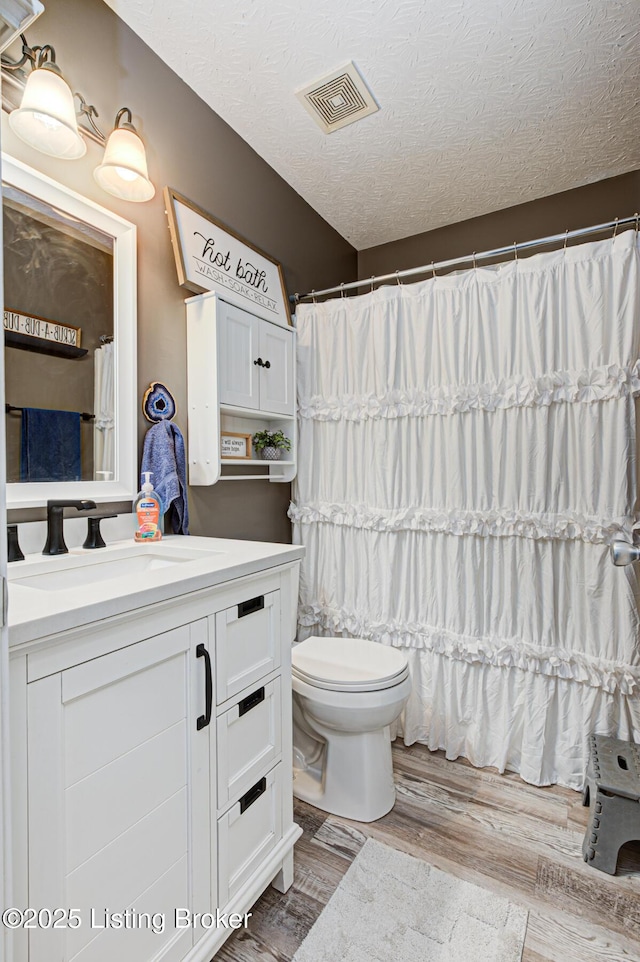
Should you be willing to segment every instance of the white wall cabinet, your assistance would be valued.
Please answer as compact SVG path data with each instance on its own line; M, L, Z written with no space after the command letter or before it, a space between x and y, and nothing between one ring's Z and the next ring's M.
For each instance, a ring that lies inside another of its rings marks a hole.
M43 639L11 654L15 830L16 905L76 909L82 924L16 932L14 962L204 962L208 962L232 930L201 925L176 927L175 911L245 913L271 881L283 892L292 882L294 842L300 834L292 815L290 648L298 566L296 562L152 606L128 619L124 615L59 636ZM128 913L133 924L110 928L109 913ZM157 924L146 924L145 913Z
M268 478L272 481L289 482L295 477L297 455L295 377L295 330L260 318L223 300L215 293L211 292L186 300L187 319L189 482L193 485L209 485L221 480L232 480L240 475L225 473L222 468L229 465L242 465L249 472L239 477ZM280 430L292 440L292 452L284 452L281 461L270 462L259 459L251 449L252 458L232 460L220 458L220 433L252 434L260 429Z
M293 365L293 338L290 330L264 320L225 302L220 302L218 326L219 346L219 404L287 416L294 416Z

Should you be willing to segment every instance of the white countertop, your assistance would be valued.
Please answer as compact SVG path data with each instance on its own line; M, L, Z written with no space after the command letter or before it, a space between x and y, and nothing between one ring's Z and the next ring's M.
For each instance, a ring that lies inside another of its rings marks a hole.
M100 550L71 549L68 554L60 556L27 555L24 561L9 563L9 643L11 647L180 596L301 559L304 553L302 546L196 537L169 536L150 544L136 544L133 539L115 542ZM167 565L153 570L118 573L117 560L142 556L146 554ZM38 577L69 571L64 587L47 588L37 587ZM104 565L105 576L84 584L84 572L94 565ZM201 553L197 557L172 563L172 559L186 552Z

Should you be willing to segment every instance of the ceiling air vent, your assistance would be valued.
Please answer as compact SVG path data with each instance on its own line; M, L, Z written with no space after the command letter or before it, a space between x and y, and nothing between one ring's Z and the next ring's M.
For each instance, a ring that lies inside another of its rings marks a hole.
M379 110L379 107L353 62L350 62L329 75L295 92L297 96L314 119L325 133L330 133L355 122Z

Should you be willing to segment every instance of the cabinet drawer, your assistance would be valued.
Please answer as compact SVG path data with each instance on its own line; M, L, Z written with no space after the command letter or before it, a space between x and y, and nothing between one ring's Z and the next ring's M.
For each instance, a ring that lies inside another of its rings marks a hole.
M281 751L281 718L280 679L276 678L267 685L260 686L246 694L236 704L217 719L217 789L218 805L220 809L252 787L258 775L276 761Z
M280 657L279 635L280 631L280 592L276 590L268 593L239 599L239 603L215 614L216 652L216 682L217 700L219 704L239 693L279 667Z
M271 771L256 782L229 811L218 819L218 855L219 906L223 907L250 877L282 837L282 799L281 764L277 764Z

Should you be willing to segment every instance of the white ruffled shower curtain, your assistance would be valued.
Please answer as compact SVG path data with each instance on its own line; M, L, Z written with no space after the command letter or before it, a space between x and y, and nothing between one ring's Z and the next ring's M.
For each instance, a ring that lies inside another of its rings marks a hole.
M636 507L636 396L640 391L640 267L635 231L614 238L408 285L383 287L369 294L298 307L299 467L291 510L295 541L307 547L301 575L299 639L312 634L363 636L404 650L412 670L413 692L398 727L408 745L417 740L478 765L514 770L531 783L582 787L587 735L594 730L640 741L640 597L636 567L614 568L607 552L611 537L631 539Z
M114 344L110 341L94 351L94 480L112 480L115 475L115 421Z

